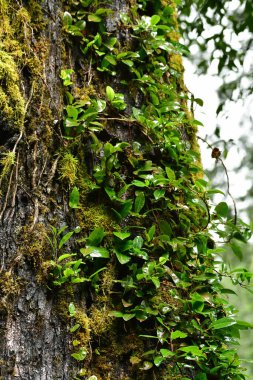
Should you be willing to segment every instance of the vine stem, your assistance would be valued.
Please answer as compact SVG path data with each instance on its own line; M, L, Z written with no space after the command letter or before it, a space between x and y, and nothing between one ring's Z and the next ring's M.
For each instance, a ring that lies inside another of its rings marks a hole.
M233 220L234 225L237 225L237 217L238 213L237 212L237 208L235 200L230 191L230 182L228 172L223 160L222 159L221 157L216 157L216 161L219 161L221 164L224 170L226 176L227 184L227 193L231 200L232 200L234 211L234 222ZM203 138L197 135L196 137L200 140L204 142L209 148L213 150L213 148L211 144Z

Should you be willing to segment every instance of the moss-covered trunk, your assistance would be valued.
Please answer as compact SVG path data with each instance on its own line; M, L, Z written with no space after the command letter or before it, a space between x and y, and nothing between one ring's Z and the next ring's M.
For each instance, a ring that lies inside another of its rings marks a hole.
M195 124L187 110L187 94L183 84L181 56L185 49L178 41L175 1L116 0L109 2L96 1L26 0L20 1L0 0L0 114L1 192L0 215L1 220L0 317L0 375L2 379L92 379L195 379L215 378L227 379L238 364L233 352L226 358L227 348L223 343L224 335L209 326L225 314L222 299L217 296L220 287L213 263L212 242L205 230L210 220L195 138Z
M1 322L0 333L0 371L1 379L70 379L70 366L69 347L66 323L61 320L55 308L54 294L49 294L44 282L38 280L38 271L46 257L51 257L46 245L46 234L49 224L65 223L67 216L64 196L66 192L57 180L56 162L60 144L60 122L62 111L62 92L59 76L64 50L61 20L62 4L61 0L39 1L30 0L22 1L0 0L0 113L1 189L0 216L1 220L0 239L1 260L0 289L1 296L0 307Z

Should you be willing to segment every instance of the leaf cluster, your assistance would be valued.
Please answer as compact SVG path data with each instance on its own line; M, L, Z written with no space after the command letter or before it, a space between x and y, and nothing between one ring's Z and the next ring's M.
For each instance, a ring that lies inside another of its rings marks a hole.
M111 11L89 1L80 1L68 12L63 13L63 21L66 32L78 41L81 54L102 77L104 98L94 97L84 101L75 98L72 91L72 71L64 70L61 76L67 89L64 122L65 137L74 140L78 138L91 141L90 150L94 160L92 179L96 185L89 192L98 192L120 226L112 231L106 231L101 227L96 228L80 241L85 245L76 253L63 253L58 258L56 254L73 235L73 231L64 235L58 244L57 238L64 231L54 231L53 244L55 257L52 271L56 284L84 282L90 283L97 294L103 293L99 274L111 263L115 266L117 275L113 282L113 290L110 295L111 315L123 323L135 324L136 334L146 341L149 348L138 360L139 371L174 369L185 376L191 371L196 374L195 379L205 379L217 376L221 379L244 379L235 349L240 330L253 327L236 319L233 308L223 296L227 291L220 282L222 275L217 258L221 251L215 248L210 229L224 239L228 236L234 239L246 241L251 233L246 225L234 226L227 203L221 202L213 211L210 205L208 183L202 179L198 153L194 147L194 134L197 121L190 118L186 106L187 96L182 85L182 69L180 57L188 51L175 37L177 31L173 7L157 2L153 10L148 1L139 1L130 14L122 14L120 28L130 30L133 47L120 46L115 35L106 31L106 19ZM115 122L123 130L127 127L133 129L131 138L116 137L105 139L101 138L102 132L109 133ZM71 193L70 203L74 208L79 207L79 189ZM239 272L234 277L235 281L249 280L251 274ZM123 92L117 92L111 85L112 78L116 78L117 87L121 87ZM77 352L76 360L84 360L84 352ZM71 306L70 314L73 318L76 314ZM123 93L130 99L126 103Z

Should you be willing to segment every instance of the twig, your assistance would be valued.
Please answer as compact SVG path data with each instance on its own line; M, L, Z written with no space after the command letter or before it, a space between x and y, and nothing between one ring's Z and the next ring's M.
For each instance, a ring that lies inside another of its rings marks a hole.
M9 178L9 182L7 192L5 196L4 204L3 205L0 215L0 219L1 221L4 212L7 206L8 199L10 192L11 185L12 181L12 178L14 170L12 167L11 173Z
M89 87L92 79L92 72L91 74L92 66L92 57L90 60L88 74L88 83L87 83Z
M50 182L51 182L55 175L55 174L57 167L58 162L60 158L60 156L58 156L54 162L52 166L51 173L50 177L49 177L47 182L45 183L45 187L47 187L49 183Z
M17 155L16 165L15 178L15 186L12 197L11 207L14 208L15 204L15 200L17 191L18 175L19 165L19 152Z
M33 96L34 88L34 83L33 81L29 96L28 100L25 106L24 113L24 119L27 112L28 108ZM24 128L24 124L23 124L21 129L20 134L16 142L12 151L13 151L14 154L16 150L19 143L23 136Z
M220 161L224 169L226 175L227 181L227 192L231 199L233 203L234 209L234 225L238 224L237 223L237 208L236 203L231 193L230 192L230 185L229 178L228 174L227 169L222 159L219 156L218 161Z
M30 229L30 231L33 231L34 227L37 222L39 213L39 202L37 197L36 196L34 203L34 216L32 225Z

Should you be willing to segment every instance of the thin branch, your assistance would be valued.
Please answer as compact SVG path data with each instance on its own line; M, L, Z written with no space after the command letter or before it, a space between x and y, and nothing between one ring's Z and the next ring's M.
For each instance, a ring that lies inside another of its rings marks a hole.
M227 183L227 193L233 203L234 213L234 220L233 222L235 226L237 223L237 217L238 213L237 212L237 208L235 200L230 191L230 182L227 169L221 157L217 156L216 158L215 156L217 162L218 161L220 162L225 172ZM209 144L206 140L199 136L197 136L197 138L204 142L210 149L214 150L216 148L213 148L211 144Z

